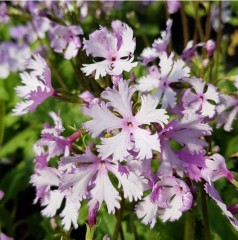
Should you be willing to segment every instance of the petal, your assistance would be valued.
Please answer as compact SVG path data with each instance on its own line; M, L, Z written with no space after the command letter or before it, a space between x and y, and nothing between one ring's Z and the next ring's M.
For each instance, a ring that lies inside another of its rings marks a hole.
M136 89L127 85L129 85L129 81L121 80L118 83L118 90L114 87L113 89L108 87L101 95L101 97L110 101L110 105L116 109L124 118L127 117L131 117L132 115L132 107L131 98Z
M74 199L78 199L78 201L80 201L86 197L88 185L90 181L95 174L95 173L97 166L92 165L86 166L84 165L79 168L74 170L74 172L70 173L65 173L62 177L62 182L60 187L62 191L70 187L72 187L72 196Z
M77 224L78 219L79 209L81 205L80 202L76 202L72 200L70 196L66 196L66 201L65 206L63 210L60 215L60 216L62 219L62 221L61 222L64 227L65 230L67 231L71 230L70 229L72 223L75 229L78 227L78 222Z
M135 142L135 147L138 152L137 158L140 159L147 159L152 158L152 150L155 150L160 151L160 142L157 134L151 135L151 133L145 129L137 128L133 131L133 134Z
M93 119L82 124L85 129L91 133L93 137L97 137L98 136L104 131L110 131L114 129L121 128L122 126L122 119L114 115L108 108L104 102L101 102L101 104L96 103L92 103L89 107L90 108L84 108L84 114L87 115L91 116Z
M89 76L90 74L94 74L95 71L95 79L99 79L101 77L107 76L106 75L109 70L110 62L109 62L106 60L98 62L91 64L83 64L83 68L80 69L87 75L85 76Z
M175 92L169 87L167 87L164 92L164 94L161 100L162 102L162 108L166 109L169 106L173 107L171 108L175 107L176 103L176 92Z
M110 156L112 155L113 156L113 160L117 160L121 161L125 159L126 156L128 156L128 149L130 149L130 132L126 131L121 131L121 132L114 136L109 138L101 138L102 145L97 145L97 150L98 148L99 155L102 159L106 159Z
M153 76L148 75L145 77L139 78L138 81L137 89L140 91L145 92L147 92L159 87L159 79Z
M157 212L158 208L157 204L151 202L150 197L151 196L148 196L144 198L143 201L136 205L136 214L138 218L142 218L142 223L146 224L150 224L150 227L153 228L156 222Z
M145 124L155 123L159 123L163 128L164 124L167 124L168 122L168 115L166 115L166 111L163 109L156 109L157 106L159 102L159 100L155 98L150 95L145 95L141 97L141 99L142 101L140 110L138 112L135 117L136 122L140 125Z
M111 182L108 176L107 169L106 171L105 165L101 165L101 167L99 171L98 172L97 178L95 180L95 186L91 191L92 199L93 199L99 202L100 206L104 200L105 201L109 213L115 213L115 208L120 208L119 200L121 200L121 197L120 197L118 192L114 187Z
M172 54L170 54L169 59L166 53L162 53L159 58L160 58L160 62L159 64L162 78L163 77L167 77L170 72L173 66L173 61L172 59L174 55Z
M178 82L178 80L186 77L189 77L190 70L189 67L185 66L185 65L184 61L180 59L181 60L178 60L174 62L172 70L169 75L169 81L172 82Z
M131 171L130 170L128 174L122 174L118 172L118 168L115 164L114 166L111 165L109 169L117 178L119 182L119 188L122 184L124 195L124 197L129 199L130 202L134 201L133 200L137 201L139 198L140 200L143 195L143 185L142 178L136 175L134 172Z
M64 196L65 195L58 190L53 190L55 191L50 191L49 193L44 199L42 203L42 206L46 206L41 212L43 216L51 217L55 216L56 212L60 207L62 203Z

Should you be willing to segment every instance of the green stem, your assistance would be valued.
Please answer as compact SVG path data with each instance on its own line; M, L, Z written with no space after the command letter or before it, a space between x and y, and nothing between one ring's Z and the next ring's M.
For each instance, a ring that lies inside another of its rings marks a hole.
M185 227L184 240L194 240L195 224L195 220L194 211L188 211L187 213L186 211L185 218Z
M203 219L204 233L204 240L209 240L211 239L210 235L210 231L208 217L207 209L206 198L206 194L204 188L204 184L201 184L201 198L202 214Z
M220 46L222 37L222 29L221 20L222 6L222 2L217 3L219 4L219 12L218 21L219 21L217 37L216 42L216 56L215 71L215 75L214 80L215 78L215 83L217 83L218 79L218 73L219 59L221 48Z
M122 207L118 210L116 215L117 219L117 220L114 231L112 238L112 240L117 240L118 238L119 233L121 228L121 224L122 220L124 207L125 201L123 197L122 196L121 206Z
M205 39L203 40L207 41L209 39L211 30L211 3L209 0L208 5L209 3L208 7L207 16L205 28Z
M200 41L202 41L203 43L204 39L204 35L201 24L200 19L199 13L199 9L198 2L196 1L192 1L193 6L195 13L195 19L196 27L195 27L197 30L199 35Z
M5 103L3 100L1 103L0 101L0 117L1 115L0 122L0 145L2 144L4 139L5 125L4 121L5 115L6 110Z
M189 40L189 34L188 36L189 31L188 30L187 19L185 11L184 2L181 2L181 6L180 10L182 23L183 30L183 34L184 48L186 47L187 43Z

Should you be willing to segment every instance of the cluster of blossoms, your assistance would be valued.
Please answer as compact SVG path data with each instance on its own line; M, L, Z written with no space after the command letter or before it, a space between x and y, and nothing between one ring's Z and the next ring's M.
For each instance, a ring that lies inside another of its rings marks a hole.
M233 175L227 168L224 159L219 153L211 154L208 150L208 144L204 139L212 134L212 127L208 124L219 115L218 125L222 125L222 119L229 114L229 120L225 126L225 130L230 130L232 121L237 111L237 100L232 97L227 101L223 100L229 97L219 93L214 85L206 83L203 79L192 76L189 66L181 58L176 58L174 53L167 50L170 39L172 22L170 19L161 38L155 41L152 48L145 51L141 54L142 63L147 64L153 60L159 59L159 65L148 66L148 74L136 80L123 80L122 71L130 71L137 63L133 62L133 53L135 49L135 42L132 29L127 25L119 21L112 22L113 33L103 27L91 34L88 40L83 40L83 49L94 57L101 57L105 59L100 62L89 64L85 64L82 70L88 75L92 74L97 79L108 74L114 79L112 87L108 87L101 93L100 98L90 97L90 102L86 101L82 109L83 113L92 119L83 123L81 128L68 138L62 136L64 129L60 116L52 112L51 116L54 121L54 126L46 124L41 134L41 139L35 143L35 172L31 178L31 183L36 187L37 193L35 202L40 201L43 207L42 214L49 217L54 217L65 199L64 209L60 213L65 230L69 230L72 224L76 229L79 210L83 200L88 200L89 211L88 220L91 227L95 224L97 213L104 202L109 213L115 213L116 209L120 208L120 200L124 198L130 201L139 201L135 208L136 215L145 223L153 227L158 217L163 221L174 221L179 219L183 213L193 207L193 200L195 192L191 190L191 182L205 182L204 186L207 193L216 201L233 225L237 228L237 221L220 198L213 185L214 181L224 177L231 182L235 181ZM24 97L26 101L17 105L14 112L17 116L33 110L48 97L56 95L57 91L52 87L50 70L43 58L36 54L28 63L27 68L31 70L30 74L25 72L20 75L24 85L16 88L17 93L20 97ZM80 137L87 132L94 139L98 139L97 144L90 142L84 151L80 153L73 147ZM60 39L56 37L51 43L58 51L62 51L66 45L66 38ZM55 27L54 32L62 31L61 36L68 35L73 28L76 34L82 34L82 30L72 27L69 31L65 28ZM61 157L58 166L54 167L50 165L50 158ZM112 175L118 180L118 187L111 179L108 175ZM155 161L159 163L159 167L153 170L152 165ZM171 142L176 142L180 148L174 148ZM145 196L144 192L150 191L149 195ZM230 106L235 108L229 113ZM181 86L176 89L176 84Z
M30 59L30 50L9 42L0 44L0 78L6 78L11 71L27 70L20 74L22 85L15 88L18 96L25 99L16 105L12 113L17 116L32 112L49 97L73 102L77 97L77 103L82 103L81 110L90 119L86 121L70 136L65 136L63 124L59 114L49 112L55 125L45 124L40 138L34 145L35 156L34 163L35 169L30 181L37 191L34 203L40 202L43 208L42 215L49 217L60 216L65 230L78 227L78 217L81 205L88 202L88 222L91 229L96 223L96 215L104 203L109 213L115 213L121 206L121 199L136 202L135 213L140 220L153 228L159 217L163 222L178 220L185 211L193 210L196 200L195 183L201 183L207 193L218 205L234 227L238 230L238 221L234 216L236 209L225 205L212 183L224 177L232 184L236 184L233 174L227 167L224 157L210 148L211 142L205 141L213 134L212 122L216 121L218 127L224 126L224 130L231 131L233 122L238 112L238 97L221 94L214 85L193 74L191 69L192 59L198 47L202 47L207 57L207 61L212 58L216 46L212 40L196 44L189 42L180 57L169 49L173 20L167 20L166 28L150 47L144 49L139 58L139 63L134 61L134 55L136 44L132 28L117 19L111 23L111 30L105 27L101 27L82 40L83 30L80 26L71 26L61 25L49 20L39 10L38 2L32 5L25 4L29 11L35 18L31 25L17 27L10 32L19 45L22 39L32 42L48 33L51 47L54 52L62 54L65 59L71 60L81 53L93 58L94 63L83 63L80 70L89 78L95 78L95 81L102 80L107 76L111 81L96 98L91 92L84 92L79 96L71 96L60 89L55 89L51 81L51 70L40 51L35 51ZM147 75L136 78L125 79L123 72L131 72L138 64L147 70ZM180 2L176 1L177 6L168 1L169 12L174 14L180 6ZM61 16L57 3L51 3L47 8ZM79 142L86 136L91 136L86 146L78 148ZM234 85L238 90L238 78ZM52 159L59 159L56 165ZM28 59L25 63L22 54ZM9 20L1 16L2 21ZM2 10L7 6L1 5Z

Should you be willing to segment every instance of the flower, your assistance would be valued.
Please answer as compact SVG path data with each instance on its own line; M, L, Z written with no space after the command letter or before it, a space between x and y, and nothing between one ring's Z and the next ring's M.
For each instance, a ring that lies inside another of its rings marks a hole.
M81 41L78 35L82 35L83 31L81 27L72 25L73 26L64 26L59 25L55 26L52 32L53 38L51 42L51 46L54 50L56 52L60 53L64 52L64 58L69 60L76 56L78 52L78 50L81 46Z
M152 61L159 57L161 54L166 53L167 48L169 44L171 37L171 29L173 21L170 19L168 19L166 23L166 30L161 32L161 37L160 37L154 41L153 45L152 43L152 48L150 47L145 48L142 52L140 57L143 63L143 64L147 64Z
M61 175L62 174L58 169L49 167L48 166L41 169L35 169L35 173L31 177L30 183L35 186L37 191L37 195L35 200L35 204L40 198L41 202L41 206L46 207L42 211L42 215L49 217L53 217L60 208L62 204L64 197L66 200L65 205L60 215L62 219L62 224L64 225L64 229L67 231L69 230L72 223L76 229L78 226L77 222L78 218L78 212L80 207L80 203L75 201L72 197L73 196L71 191L67 189L64 192L58 189L60 181ZM51 187L58 188L51 191Z
M143 201L136 205L136 213L138 218L142 218L142 223L146 224L150 224L151 229L155 225L157 216L161 218L163 222L168 221L174 221L179 219L184 211L186 211L190 209L192 205L193 197L188 186L187 187L186 183L179 179L174 177L164 177L156 183L153 187L151 194L144 198Z
M219 95L220 103L216 108L218 115L218 120L217 127L224 125L224 130L230 132L232 129L232 124L236 117L238 113L238 100L236 97L223 94L220 93ZM238 90L238 85L237 88Z
M177 12L180 8L180 0L168 0L166 1L167 5L169 14L173 14Z
M54 95L55 90L53 88L51 84L51 74L50 70L45 61L39 54L34 54L32 58L27 62L27 68L32 71L30 73L24 72L20 74L21 79L24 86L19 86L15 89L19 97L22 97L26 100L20 103L17 103L16 107L12 110L14 115L22 115L26 113L35 111L36 107L39 105L49 97Z
M152 74L145 77L139 79L138 82L138 89L143 92L148 91L155 89L156 89L154 96L162 102L162 108L166 108L165 109L169 106L173 108L176 104L176 92L171 88L170 84L176 82L177 82L181 79L189 76L190 69L187 67L185 67L185 63L180 59L175 61L173 61L174 54L170 54L169 58L166 53L164 53L160 55L160 64L159 62L160 69L160 73L157 71Z
M187 89L184 94L182 99L185 112L191 112L200 113L202 116L211 118L213 117L215 113L215 109L216 105L212 104L209 102L212 101L216 104L219 102L219 98L218 93L215 86L211 84L206 84L202 79L193 77L195 78L186 79L185 82L187 82L192 86L195 91L195 94L191 89Z
M205 162L205 168L202 169L202 175L205 180L209 183L213 182L223 177L226 177L229 181L233 179L233 177L232 173L228 170L226 165L225 160L220 154L213 154L213 155L206 159Z
M132 110L132 103L131 98L136 89L128 86L129 82L121 79L118 83L118 91L116 87L112 88L107 88L100 96L109 102L102 101L101 103L94 103L84 109L84 113L92 117L93 119L83 124L84 128L91 133L93 137L97 137L103 133L109 132L113 135L107 138L103 137L101 139L102 144L97 146L98 151L101 158L105 159L112 155L114 160L124 160L129 154L129 150L133 150L138 153L137 159L152 158L152 150L160 151L160 144L157 134L152 135L150 130L145 128L144 125L149 125L152 123L158 123L162 126L167 123L168 117L164 109L156 109L159 101L150 95L145 95L141 97L141 108L134 116Z
M201 181L201 168L205 167L205 161L204 152L203 148L206 146L206 142L200 139L202 137L206 135L210 135L212 130L210 126L201 122L201 119L191 115L192 116L184 116L182 120L176 119L172 120L165 128L158 133L161 143L161 164L157 174L164 176L168 175L172 176L174 171L180 176L183 177L186 172L192 180ZM170 143L171 140L175 141L180 144L183 148L178 151L174 151Z
M63 174L61 181L61 185L60 189L63 190L70 188L73 194L73 198L80 202L84 199L90 199L89 205L90 207L90 220L94 221L95 216L91 211L96 211L100 208L103 201L106 203L107 207L109 213L115 213L115 209L120 207L119 201L121 198L119 193L113 185L108 175L109 171L117 178L119 183L118 187L123 187L124 197L129 199L129 201L136 200L141 198L143 193L143 183L144 179L135 173L133 165L127 164L126 166L128 171L126 175L119 172L119 162L114 162L110 159L103 160L99 157L95 155L91 152L90 148L88 147L84 155L78 155L71 157L64 157L60 160L62 165L71 164L75 164L75 168L72 170Z
M0 240L14 240L14 239L8 236L1 232L0 235Z
M96 57L101 58L104 60L96 62L92 64L83 64L82 70L87 76L95 72L95 79L99 79L101 75L103 78L106 74L113 75L118 75L125 71L129 72L129 71L138 64L136 62L132 63L134 59L133 55L135 48L135 40L133 37L133 32L131 28L126 24L118 20L111 23L113 32L108 31L104 26L89 35L89 40L84 39L83 43L87 56L91 55L95 58Z
M9 19L7 4L5 2L1 2L3 3L0 3L0 23L3 24L7 24L9 22L10 18Z

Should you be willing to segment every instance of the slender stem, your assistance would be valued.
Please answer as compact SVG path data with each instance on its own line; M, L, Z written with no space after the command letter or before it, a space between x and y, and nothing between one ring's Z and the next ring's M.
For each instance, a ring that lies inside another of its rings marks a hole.
M203 40L207 41L209 39L211 30L211 3L209 0L208 5L209 3L208 7L207 16L205 28L205 39Z
M194 211L188 211L187 213L186 211L185 220L185 227L184 240L194 240L195 224L195 220Z
M0 122L0 145L2 144L4 139L5 125L4 121L6 110L5 103L6 102L2 101L0 103L0 117L1 115Z
M222 9L222 2L217 3L219 4L219 8L218 21L218 29L216 43L216 55L215 72L215 78L214 78L217 83L218 80L218 73L219 59L221 48L220 46L222 37L222 25L221 21L222 21L221 17Z
M117 220L114 231L112 238L112 240L117 240L118 238L119 232L121 231L120 228L121 230L121 225L123 214L124 207L125 201L126 200L122 197L121 203L121 207L117 212L116 217L117 215Z
M199 13L199 9L198 2L196 1L192 1L193 7L195 12L195 16L196 28L198 31L199 36L200 40L200 41L204 41L204 35L201 24L200 19Z
M48 63L53 74L55 78L59 84L62 88L63 89L67 91L68 91L68 89L66 85L64 83L61 77L58 72L53 63L49 58L47 61L47 63Z
M166 2L165 3L166 20L167 23L167 21L170 17L169 11L168 10L168 6ZM172 41L169 41L168 50L170 53L172 50Z
M181 6L180 10L182 23L183 30L183 34L184 48L186 47L187 43L189 40L189 34L188 36L189 31L188 30L187 19L185 11L184 2L181 2Z
M206 198L206 194L204 188L204 184L201 184L201 197L202 213L203 220L204 232L204 240L209 240L211 239L210 234L210 229L209 225L207 209Z

